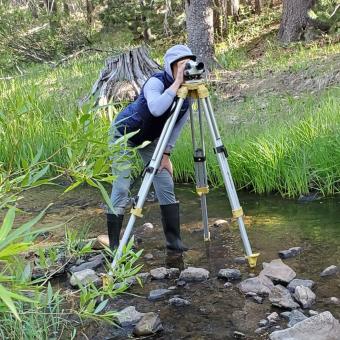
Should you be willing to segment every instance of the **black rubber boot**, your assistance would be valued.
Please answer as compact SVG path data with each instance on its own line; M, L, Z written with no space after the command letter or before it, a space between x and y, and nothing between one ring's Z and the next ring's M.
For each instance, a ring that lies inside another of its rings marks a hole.
M179 203L173 203L175 204L164 205L160 205L161 211L163 228L166 240L166 245L167 249L175 251L182 252L188 250L188 248L184 246L181 240L180 233L180 226L179 207Z
M107 214L107 225L108 233L110 248L112 250L118 248L119 244L121 227L122 227L124 215Z

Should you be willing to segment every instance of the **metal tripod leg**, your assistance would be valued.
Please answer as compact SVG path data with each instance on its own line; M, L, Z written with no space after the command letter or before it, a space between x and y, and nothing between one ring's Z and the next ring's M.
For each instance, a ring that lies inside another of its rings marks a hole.
M121 241L115 255L114 259L112 263L112 270L116 266L117 262L122 255L123 249L127 244L132 230L137 217L142 217L142 208L145 202L146 198L154 177L161 161L163 154L177 119L184 100L184 98L179 98L175 109L173 114L169 117L165 124L154 152L152 157L148 166L145 170L145 174L140 188L137 197L137 201L135 205L131 210L131 215Z
M253 254L252 251L243 220L243 211L240 205L227 160L227 152L221 140L216 121L214 115L209 97L205 97L200 99L202 104L214 144L216 154L223 178L229 199L230 203L232 209L233 217L237 219L241 236L247 257L250 267L255 267L256 265L257 257L260 255L257 253Z
M200 130L199 131L199 147L196 143L195 132L194 119L192 110L192 106L190 106L190 118L191 128L192 142L194 153L195 178L196 180L196 193L200 196L202 217L204 236L204 241L210 241L210 234L209 229L207 208L206 195L209 191L207 180L206 160L205 153L205 149L203 129L202 120L202 115L200 103L201 102L197 101L198 107L198 117Z

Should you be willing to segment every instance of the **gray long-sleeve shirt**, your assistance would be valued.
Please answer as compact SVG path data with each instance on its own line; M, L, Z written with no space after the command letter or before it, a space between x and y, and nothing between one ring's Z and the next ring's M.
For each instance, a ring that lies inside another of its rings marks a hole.
M153 116L158 117L165 113L165 112L172 104L175 98L176 94L174 91L169 88L164 91L164 85L158 78L152 77L144 84L144 95L147 101L148 108ZM183 116L175 125L166 148L166 152L170 152L174 146L179 135L184 125L188 119L189 113L189 109Z

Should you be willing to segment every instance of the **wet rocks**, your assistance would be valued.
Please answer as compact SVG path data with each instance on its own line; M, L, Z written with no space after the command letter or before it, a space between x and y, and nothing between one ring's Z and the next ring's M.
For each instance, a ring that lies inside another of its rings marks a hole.
M272 340L285 340L289 339L308 340L335 340L339 339L340 329L339 321L334 318L330 312L327 311L306 319L295 324L293 327L271 333L270 338Z
M151 277L156 280L165 279L167 275L167 269L165 267L161 267L159 268L158 268L150 270Z
M239 283L238 287L241 292L245 294L251 292L255 293L259 295L268 295L274 287L274 285L268 277L261 275L258 276L253 278L249 278Z
M315 282L311 280L303 279L294 279L288 284L287 288L290 292L294 293L297 286L304 286L309 288L312 289L315 284Z
M281 285L276 285L271 291L269 295L269 299L272 304L272 305L284 308L290 309L294 309L299 307L299 305L295 302L294 301L288 289L287 289Z
M328 267L321 272L320 276L322 277L334 275L340 272L340 267L338 266L332 265Z
M151 312L149 313L145 313L144 315L136 325L133 331L133 333L137 336L145 336L153 334L163 330L163 327L160 319L158 315L159 314L153 313L155 312Z
M247 263L247 259L244 257L236 257L235 259L234 257L234 262L237 264L245 264Z
M285 259L289 258L294 257L302 253L303 252L303 248L301 247L292 247L287 250L283 250L278 252L278 254L281 259Z
M174 297L170 299L169 300L169 304L173 306L176 306L177 307L190 305L190 302L189 301L179 297Z
M315 303L316 295L312 292L310 288L303 286L297 286L295 290L294 297L301 305L304 308L309 308Z
M180 272L178 268L170 268L170 269L163 267L159 267L161 268L152 269L150 272L152 279L159 280L167 278L174 278L178 277Z
M101 280L100 279L96 274L94 270L90 269L87 269L73 273L70 279L70 284L75 287L79 285L80 284L84 286L90 283L99 283L97 282Z
M221 269L218 274L218 278L227 280L228 281L236 280L241 279L241 272L237 269Z
M144 273L139 273L135 276L138 278L139 278L142 283L145 284L151 279L151 277L150 273L146 272Z
M295 324L304 320L308 318L303 314L303 313L298 310L293 310L293 311L289 313L289 318L288 327L293 327Z
M198 282L207 280L209 277L209 271L203 268L189 267L187 269L183 270L180 274L180 275L179 279L188 282Z
M141 318L146 314L138 312L134 306L129 306L120 311L117 317L117 320L119 324L123 327L132 326L132 325L136 325Z
M172 293L172 290L166 289L160 288L162 289L156 289L149 292L148 300L149 299L151 301L160 300L166 297L167 296L171 293Z
M264 269L261 271L260 275L264 275L271 279L272 280L278 282L282 282L287 284L295 278L296 274L293 269L290 268L290 267L283 263L281 259L276 259L274 260L273 260L269 263L263 263L263 265Z
M86 262L82 263L78 265L73 266L69 269L71 273L73 273L81 271L86 269L90 269L94 270L98 268L102 265L104 257L100 254L91 258Z

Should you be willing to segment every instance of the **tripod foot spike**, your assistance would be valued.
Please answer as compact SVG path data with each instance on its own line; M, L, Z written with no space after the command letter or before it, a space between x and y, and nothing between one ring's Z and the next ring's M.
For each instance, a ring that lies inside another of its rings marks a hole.
M256 253L252 254L248 256L245 257L247 258L250 268L255 268L257 263L257 258L259 257L260 253Z
M211 240L210 237L210 232L209 232L207 237L204 236L204 241L207 242Z

